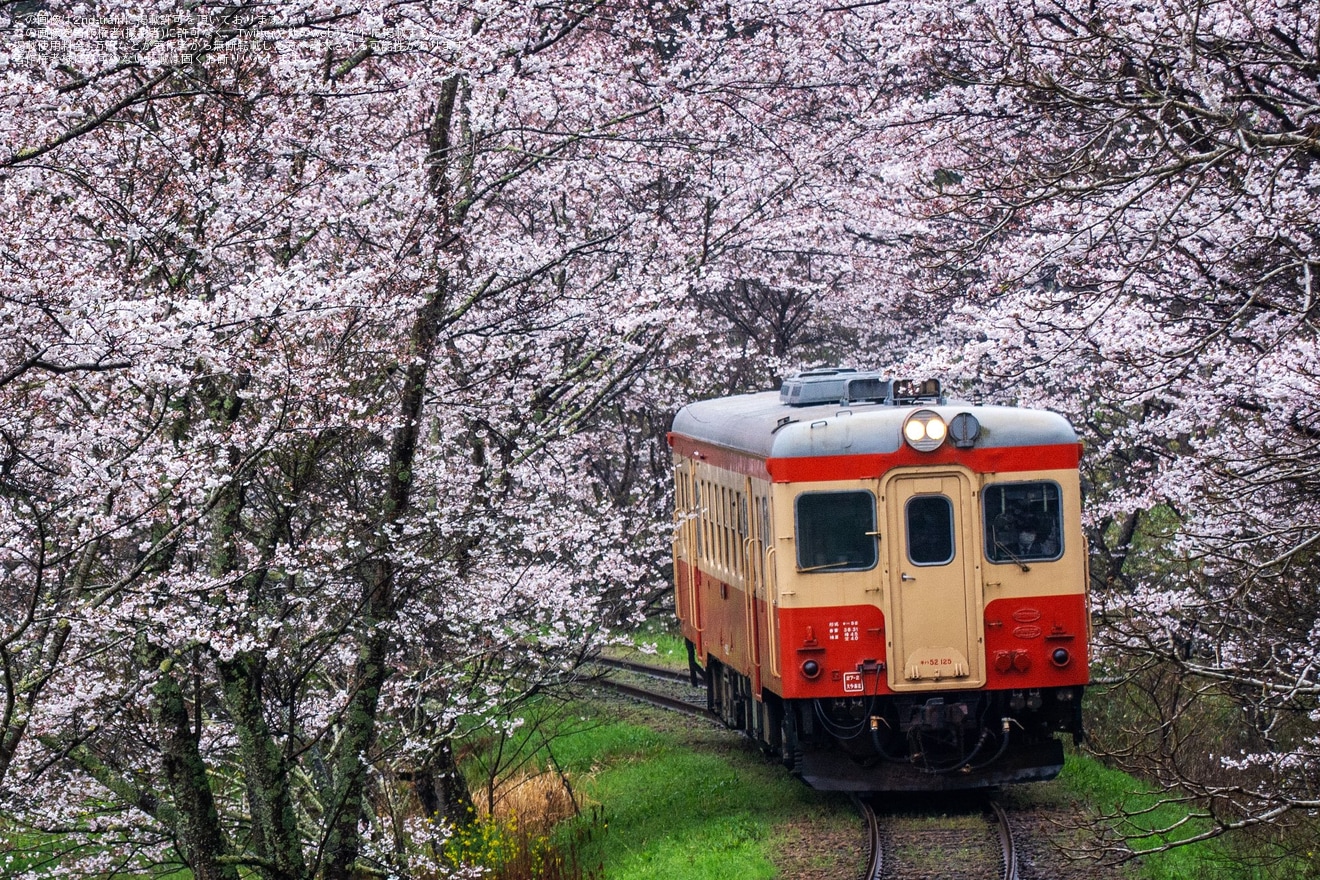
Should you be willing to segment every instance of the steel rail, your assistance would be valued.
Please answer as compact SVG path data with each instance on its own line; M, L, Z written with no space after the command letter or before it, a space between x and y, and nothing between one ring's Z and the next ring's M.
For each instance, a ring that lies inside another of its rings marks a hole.
M687 670L682 670L633 661L604 657L598 657L592 662L603 667L628 672L661 680L677 682L682 684L691 685L691 673Z
M703 705L694 704L681 699L654 692L607 678L599 678L595 683L631 698L680 713L702 718L721 725L720 720Z
M871 802L864 795L854 795L852 799L865 821L869 843L869 854L862 880L882 880L886 868L884 858L885 841L879 816ZM1016 847L1007 813L996 801L987 798L984 809L987 819L993 823L1000 845L1001 877L1005 880L1019 880L1019 871L1016 852Z
M1004 869L1003 874L1004 880L1018 880L1018 870L1015 844L1007 814L998 802L991 800L988 805L993 812L998 835L1000 839Z
M879 819L872 805L860 796L854 796L853 800L863 817L866 824L870 850L863 880L880 880L884 870L883 847L883 839L881 835Z

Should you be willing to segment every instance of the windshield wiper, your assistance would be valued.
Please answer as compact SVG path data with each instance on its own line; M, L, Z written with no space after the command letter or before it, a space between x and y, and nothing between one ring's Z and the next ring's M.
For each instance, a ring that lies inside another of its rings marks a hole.
M995 545L996 548L1003 551L1008 557L1020 567L1023 572L1029 572L1030 568L1026 563L1015 555L1008 547L996 540Z

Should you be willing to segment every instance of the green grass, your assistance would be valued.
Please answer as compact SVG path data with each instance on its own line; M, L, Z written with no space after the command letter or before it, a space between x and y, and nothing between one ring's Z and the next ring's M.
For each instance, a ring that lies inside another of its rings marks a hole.
M664 666L687 669L688 659L685 641L677 629L676 621L661 619L652 619L632 634L631 638L634 648L624 651L629 658Z
M1122 772L1107 767L1088 754L1070 754L1057 784L1099 816L1120 816L1110 821L1116 834L1126 837L1129 846L1137 851L1155 848L1163 844L1188 839L1210 828L1208 820L1191 819L1170 833L1145 833L1174 826L1190 814L1184 805L1167 802L1167 795ZM1145 880L1264 880L1268 878L1296 878L1320 876L1320 865L1300 863L1296 858L1253 864L1236 844L1236 838L1217 838L1188 844L1140 857L1136 865L1136 875Z
M697 880L707 878L774 878L792 848L802 848L804 814L820 824L808 831L806 840L814 840L822 828L840 838L859 833L855 811L846 799L811 791L754 751L719 731L659 730L637 724L611 722L555 742L555 756L579 778L579 789L601 808L605 822L582 860L588 865L600 864L609 880ZM1130 776L1108 768L1091 756L1072 752L1058 781L1010 788L1014 798L1034 803L1076 803L1092 815L1151 811L1122 821L1121 829L1136 850L1160 845L1165 838L1141 833L1169 826L1186 816L1186 810L1175 804L1160 805L1161 795ZM1244 865L1222 841L1213 839L1142 857L1125 872L1142 880L1249 880L1253 878L1314 876L1312 866L1277 866L1268 874ZM1181 827L1177 840L1197 833L1206 827L1194 821Z
M585 803L584 815L558 830L560 843L580 839L580 862L609 880L767 878L813 872L846 877L860 872L860 824L848 800L808 789L742 739L718 728L601 695L585 703L557 707L561 722L546 727L526 726L551 735L523 745L541 753L534 763L563 771ZM1078 819L1077 847L1094 845L1097 836L1085 827L1103 816L1127 816L1111 820L1113 831L1138 850L1160 846L1166 839L1148 832L1174 825L1188 814L1179 804L1160 804L1163 794L1083 753L1070 750L1062 776L1054 782L1006 787L1006 802L1057 809ZM1236 839L1199 842L1144 856L1124 868L1122 874L1138 880L1274 880L1320 876L1311 859L1295 859L1259 869L1248 864ZM1174 832L1180 840L1203 831L1206 825L1193 820Z
M108 843L103 846L93 843L80 844L67 835L15 831L4 818L0 818L0 877L8 877L30 872L35 876L68 877L68 863L76 858L114 853L121 854L130 848L120 842ZM194 874L184 866L169 868L132 855L117 855L114 861L118 865L113 876L129 880L192 880ZM245 878L251 876L250 872L242 871L240 876Z
M629 722L614 722L564 738L553 745L557 760L580 777L578 787L600 810L600 828L581 858L586 865L601 864L604 877L619 880L766 880L777 876L776 860L801 834L804 821L826 830L853 832L858 821L848 800L813 792L728 733L703 725L658 730Z
M1187 810L1176 804L1160 804L1161 795L1131 776L1105 766L1093 757L1083 754L1070 754L1057 784L1078 796L1089 809L1101 815L1119 815L1129 817L1111 820L1115 832L1128 838L1128 846L1137 851L1153 848L1165 843L1190 837L1204 830L1204 825L1193 820L1170 835L1144 834L1150 830L1170 827L1187 817ZM1142 857L1138 867L1139 876L1152 880L1177 880L1181 878L1204 878L1238 876L1217 874L1206 860L1207 843L1197 843Z

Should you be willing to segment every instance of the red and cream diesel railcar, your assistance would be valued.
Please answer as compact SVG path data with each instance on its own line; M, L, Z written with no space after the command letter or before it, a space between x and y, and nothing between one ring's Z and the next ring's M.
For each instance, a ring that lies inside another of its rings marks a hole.
M964 404L943 399L937 382L894 382L879 374L842 369L813 371L788 378L780 390L692 403L677 413L670 436L676 479L674 560L676 607L695 673L706 676L711 709L733 727L747 731L815 788L858 791L938 790L1051 778L1062 768L1063 750L1056 733L1082 734L1080 702L1088 676L1089 619L1085 538L1081 530L1078 436L1056 413L1021 408Z

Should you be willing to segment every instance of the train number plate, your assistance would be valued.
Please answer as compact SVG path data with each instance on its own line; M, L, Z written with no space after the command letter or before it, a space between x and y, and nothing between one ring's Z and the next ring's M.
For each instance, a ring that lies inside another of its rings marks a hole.
M843 676L843 689L845 693L860 693L864 692L864 686L861 672L845 672Z

